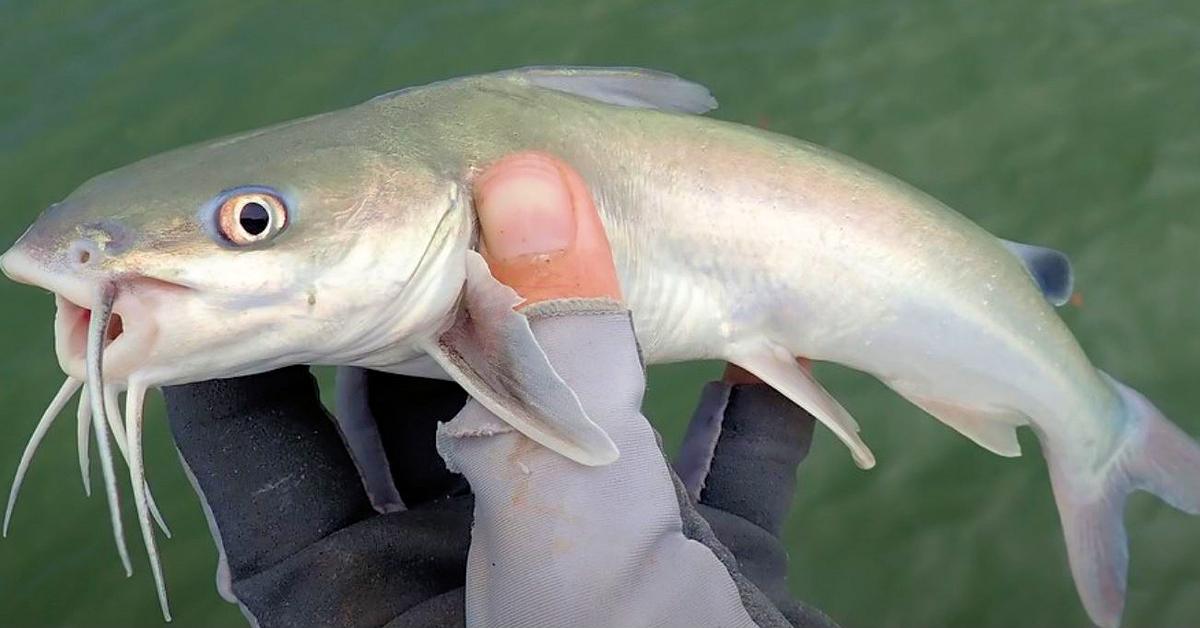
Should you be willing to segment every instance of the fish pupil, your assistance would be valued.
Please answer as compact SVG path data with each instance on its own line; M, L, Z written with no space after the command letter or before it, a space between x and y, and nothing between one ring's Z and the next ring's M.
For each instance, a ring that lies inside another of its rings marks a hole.
M254 237L265 232L269 226L270 220L268 209L258 202L248 202L242 207L238 217L239 223L243 230Z

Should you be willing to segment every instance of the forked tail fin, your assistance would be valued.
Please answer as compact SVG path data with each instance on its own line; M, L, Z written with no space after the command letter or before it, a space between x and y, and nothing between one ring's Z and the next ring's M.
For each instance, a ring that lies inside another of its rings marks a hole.
M1092 621L1105 628L1119 626L1124 604L1128 555L1123 513L1127 495L1135 489L1150 492L1174 507L1191 514L1200 514L1200 448L1191 437L1169 421L1141 394L1113 379L1104 376L1121 397L1127 421L1124 440L1111 460L1098 471L1099 477L1080 477L1057 458L1052 448L1046 450L1055 495L1066 539L1071 568L1078 591Z

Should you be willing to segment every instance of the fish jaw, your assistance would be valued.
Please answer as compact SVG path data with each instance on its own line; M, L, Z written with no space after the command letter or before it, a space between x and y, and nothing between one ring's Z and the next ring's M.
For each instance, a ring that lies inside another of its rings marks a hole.
M100 298L100 286L105 282L101 278L59 272L36 262L34 258L19 247L14 247L0 257L0 269L12 280L46 289L54 293L56 302L55 331L55 350L61 369L75 379L86 379L86 335L92 312ZM159 326L156 309L174 294L190 290L181 285L141 276L125 276L113 281L119 289L106 339L104 362L105 375L114 383L124 382L131 373L138 369L144 357L155 352Z
M41 264L17 246L0 258L0 268L12 280L51 291L55 296L56 312L54 326L56 356L64 374L86 381L87 332L93 312L100 305L102 286L111 285L117 289L105 342L103 369L105 383L123 388L132 378L154 386L195 382L213 378L246 375L301 362L320 362L334 351L330 349L332 333L322 342L324 316L310 307L302 294L291 300L257 308L178 284L139 275L85 275L59 271ZM295 324L281 325L280 320L299 321Z
M276 306L270 313L265 308L243 312L195 288L143 275L72 272L51 263L43 263L19 243L0 257L0 268L10 279L50 291L56 297L55 350L62 371L73 378L87 380L87 335L93 312L101 305L104 286L112 286L117 291L104 345L103 370L105 384L124 388L133 379L152 386L185 383L264 371L296 362L285 357L274 359L268 356L280 354L293 355L279 345L297 345L293 335L274 335L270 351L254 339L263 330L270 330L273 316L295 314L295 307Z

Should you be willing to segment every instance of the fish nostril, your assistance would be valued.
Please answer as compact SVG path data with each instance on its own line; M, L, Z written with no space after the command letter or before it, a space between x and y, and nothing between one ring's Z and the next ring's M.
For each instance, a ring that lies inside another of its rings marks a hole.
M71 264L75 266L84 268L96 265L100 262L100 253L95 243L87 240L78 240L72 244L68 257Z

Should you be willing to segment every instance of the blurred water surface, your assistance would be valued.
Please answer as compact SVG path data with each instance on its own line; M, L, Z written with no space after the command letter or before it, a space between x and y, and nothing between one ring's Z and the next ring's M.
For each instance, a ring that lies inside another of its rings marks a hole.
M545 3L499 1L340 3L6 0L0 8L0 240L11 243L40 210L93 175L178 145L352 104L389 90L458 75L527 64L643 65L672 71L709 85L723 105L714 115L817 141L884 169L928 191L1001 236L1059 247L1073 255L1085 304L1062 312L1096 363L1147 394L1185 429L1200 435L1200 285L1200 4L1188 0L963 2L959 0L659 3L640 0ZM843 448L823 431L801 473L797 510L788 527L792 589L848 626L1087 626L1072 587L1046 472L1032 435L1021 434L1027 457L1005 461L972 445L864 376L829 367L821 375L860 422L881 463L872 473L856 471ZM54 429L32 470L8 540L0 544L0 623L7 625L157 625L160 620L144 555L135 552L136 575L126 581L116 560L102 498L83 498L75 465L72 428ZM1200 523L1140 495L1127 510L1132 552L1127 626L1200 626ZM177 537L161 545L178 626L242 625L242 618L213 589L215 554L195 498L182 476L155 399L149 420L148 469ZM51 352L52 299L29 288L0 281L0 472L8 479L29 431L61 378ZM716 372L712 364L656 368L651 377L648 411L671 444L677 441L699 385Z

